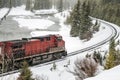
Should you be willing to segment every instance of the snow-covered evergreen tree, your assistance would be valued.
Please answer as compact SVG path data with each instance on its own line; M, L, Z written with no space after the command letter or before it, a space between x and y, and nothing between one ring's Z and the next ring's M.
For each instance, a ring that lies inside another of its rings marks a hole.
M81 16L80 11L80 0L78 0L77 4L75 5L71 13L70 12L70 16L69 20L70 18L70 23L72 27L71 31L70 32L71 36L75 36L74 37L79 35L80 25L81 25L80 16Z
M84 1L81 6L81 12L80 10L81 14L80 20L81 18L80 22L81 21L80 27L79 34L80 39L88 39L89 40L92 36L92 34L90 30L92 23L91 25L91 20L89 16L90 14L90 5L89 1Z
M110 43L109 50L109 55L108 55L106 60L105 69L109 69L115 66L116 54L115 46L115 42L113 38Z
M67 18L67 23L70 23L72 28L70 32L71 36L75 36L73 37L79 36L81 40L82 39L86 39L89 40L92 36L92 32L90 30L92 24L91 23L91 19L89 18L90 12L90 6L89 2L84 1L83 3L81 2L80 4L80 0L78 0L77 4L75 5L71 13L70 12L70 17Z
M23 65L23 66L19 76L17 80L34 80L32 77L31 79L32 73L28 67L27 61L26 63L24 60Z

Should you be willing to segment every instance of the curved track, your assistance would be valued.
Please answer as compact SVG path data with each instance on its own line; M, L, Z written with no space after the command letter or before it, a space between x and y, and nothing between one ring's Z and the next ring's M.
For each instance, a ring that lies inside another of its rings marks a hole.
M84 52L97 48L102 45L108 42L113 38L115 39L119 36L115 27L109 24L108 23L101 20L98 20L102 23L105 24L105 25L110 27L112 31L112 34L103 41L102 41L98 43L85 48L74 52L69 53L68 56L72 56L77 54L80 53Z
M108 37L104 40L96 44L90 46L82 49L80 50L75 51L70 53L64 58L56 60L49 62L48 62L34 66L32 67L37 67L44 66L50 64L54 62L58 62L66 59L66 57L69 57L77 54L91 50L99 47L102 45L103 45L111 40L111 38L115 38L116 39L119 35L119 34L116 29L115 27L104 21L100 20L99 21L107 26L109 26L112 31L112 32L109 37ZM21 71L19 70L14 70L16 71L5 72L7 73L0 74L0 77L3 76L15 73Z

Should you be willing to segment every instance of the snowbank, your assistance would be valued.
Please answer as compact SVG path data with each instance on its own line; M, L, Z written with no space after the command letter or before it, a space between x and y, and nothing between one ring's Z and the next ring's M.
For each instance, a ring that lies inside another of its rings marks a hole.
M54 24L55 23L51 21L46 19L31 19L17 18L13 18L13 20L15 20L19 23L19 27L27 27L29 29L34 29L32 30L37 29L46 29L50 26Z
M54 14L58 12L56 9L46 9L48 10L45 9L43 10L36 10L33 12L37 15L44 14Z
M30 11L26 11L25 9L25 5L24 5L17 7L13 7L10 12L9 15L35 15Z
M85 79L86 80L120 80L120 65L118 66L117 66L109 70L106 70L101 73L98 75L97 76Z

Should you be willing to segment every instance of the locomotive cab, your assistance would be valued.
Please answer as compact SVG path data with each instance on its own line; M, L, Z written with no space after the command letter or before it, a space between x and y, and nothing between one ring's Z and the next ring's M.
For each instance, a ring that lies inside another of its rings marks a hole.
M57 43L56 41L58 50L62 51L64 53L61 55L66 56L67 54L67 52L65 48L65 42L62 37L61 35L56 35L56 39Z
M57 36L57 41L61 41L62 40L62 36Z
M65 42L62 38L62 36L58 35L56 35L57 46L60 47L65 47Z

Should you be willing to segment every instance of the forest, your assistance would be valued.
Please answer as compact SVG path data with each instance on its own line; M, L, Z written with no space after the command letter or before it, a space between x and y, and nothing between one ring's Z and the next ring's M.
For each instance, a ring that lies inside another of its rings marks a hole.
M120 0L93 0L89 1L90 0L85 0L84 1L88 1L89 2L90 8L90 16L92 16L98 18L103 19L116 24L120 25L120 13L119 15L120 11ZM11 1L12 8L13 7L19 6L25 4L26 6L26 10L32 10L45 9L49 9L53 7L54 4L54 8L58 9L60 11L67 10L65 9L70 9L70 8L72 9L74 4L75 4L77 0L76 0L73 2L72 0L0 0L0 8L5 7L9 7L10 5L10 1ZM82 1L84 0L79 0L82 2L84 2Z
M45 9L49 9L54 8L59 10L59 11L63 10L61 11L71 8L76 2L76 0L73 2L71 1L73 0L0 0L0 8L5 7L9 7L11 1L11 3L12 7L16 7L24 4L25 6L26 4L26 10L34 10Z
M91 25L91 21L89 16L97 18L110 22L114 23L118 25L120 25L120 0L90 0L92 1L88 0L78 0L77 4L74 6L70 14L70 17L68 17L67 22L67 23L71 24L72 27L70 35L76 37L74 36L79 36L81 40L82 39L88 39L92 37L92 33L94 32L94 29L91 30L91 28L95 28L93 26L95 25ZM98 32L98 29L97 30Z
M120 25L120 0L100 0L98 4L95 0L95 3L94 1L92 2L91 0L90 4L91 2L91 11L90 15L94 17L102 19L116 24L119 25Z

